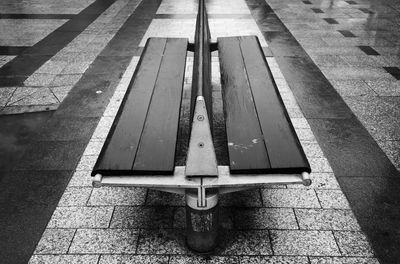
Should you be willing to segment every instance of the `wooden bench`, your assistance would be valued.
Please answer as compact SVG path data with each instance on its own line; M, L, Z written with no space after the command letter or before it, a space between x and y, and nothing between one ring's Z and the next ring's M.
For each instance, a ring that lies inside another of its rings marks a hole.
M187 52L188 39L168 38L150 38L147 42L133 77L106 141L92 172L92 175L100 174L104 176L133 175L146 175L173 174L175 153L182 95Z
M298 139L277 88L258 40L257 36L244 36L240 37L230 37L218 38L218 46L221 74L224 107L231 174L261 173L265 174L276 173L287 174L307 172L311 172L310 166Z

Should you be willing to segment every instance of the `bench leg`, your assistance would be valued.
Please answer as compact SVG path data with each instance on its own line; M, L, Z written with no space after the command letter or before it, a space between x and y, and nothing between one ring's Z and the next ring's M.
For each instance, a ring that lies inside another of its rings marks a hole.
M205 193L205 204L199 204L199 198L197 192L190 191L186 192L186 214L187 244L189 248L197 252L205 254L212 252L215 248L217 244L218 224L218 216L219 212L218 199L218 192L215 190L209 192Z

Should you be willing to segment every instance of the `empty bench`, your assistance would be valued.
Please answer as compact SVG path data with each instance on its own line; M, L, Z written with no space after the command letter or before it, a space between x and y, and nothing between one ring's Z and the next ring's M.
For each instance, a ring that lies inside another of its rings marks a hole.
M258 40L257 36L243 36L239 37L230 37L218 38L218 47L220 64L223 99L231 174L252 174L256 173L267 174L293 174L306 172L310 173L311 169L291 122L273 78Z
M170 174L174 173L174 162L182 94L183 88L188 39L168 38L149 38L144 49L131 82L97 161L91 175L100 174L104 176L133 175L149 175Z

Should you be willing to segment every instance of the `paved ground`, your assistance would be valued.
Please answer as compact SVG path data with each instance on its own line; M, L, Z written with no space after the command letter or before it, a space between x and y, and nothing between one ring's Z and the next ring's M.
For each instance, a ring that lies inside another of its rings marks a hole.
M399 203L400 82L399 63L399 5L394 1L309 1L287 0L283 1L261 0L210 1L207 5L212 37L234 35L258 35L280 92L313 170L313 185L308 188L297 186L274 186L223 196L221 203L221 245L212 257L197 257L186 249L184 241L184 200L179 196L135 188L92 188L89 175L134 71L146 39L151 36L193 37L197 5L194 1L174 0L157 1L98 0L94 1L57 1L25 2L1 1L0 6L0 42L0 119L4 125L0 128L1 156L0 220L3 234L0 254L7 263L184 263L398 263L400 258ZM216 110L221 108L218 58L215 52L213 59L213 85ZM189 89L191 82L192 58L188 57L185 90ZM188 97L185 92L182 112L187 110Z

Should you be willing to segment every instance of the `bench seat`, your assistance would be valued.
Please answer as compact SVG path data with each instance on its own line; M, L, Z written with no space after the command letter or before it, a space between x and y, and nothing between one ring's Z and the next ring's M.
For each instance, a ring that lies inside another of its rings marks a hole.
M280 173L287 174L307 172L311 172L310 166L299 141L283 103L258 40L257 36L242 36L240 37L230 37L218 38L218 45L225 117L230 165L230 174L248 174L261 173L265 174Z
M92 175L100 174L105 176L132 175L163 175L173 174L174 170L175 155L182 95L187 52L188 39L180 38L149 38L146 44L137 67L102 150L93 170Z

